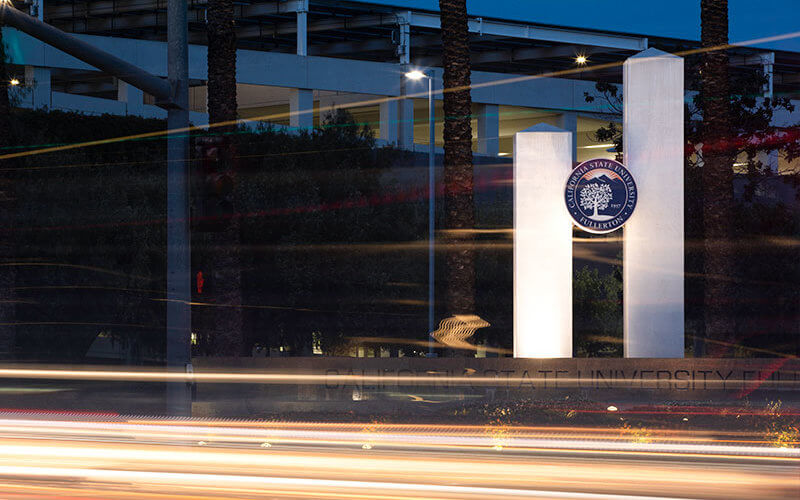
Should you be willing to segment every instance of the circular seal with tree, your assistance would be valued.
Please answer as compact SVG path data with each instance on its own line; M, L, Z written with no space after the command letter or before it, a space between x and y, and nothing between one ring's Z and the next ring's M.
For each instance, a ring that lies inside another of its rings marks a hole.
M588 232L600 234L612 232L622 226L632 214L637 202L637 189L632 174L619 162L606 159L592 159L579 164L572 172L568 178L565 191L565 200L568 211L577 226Z

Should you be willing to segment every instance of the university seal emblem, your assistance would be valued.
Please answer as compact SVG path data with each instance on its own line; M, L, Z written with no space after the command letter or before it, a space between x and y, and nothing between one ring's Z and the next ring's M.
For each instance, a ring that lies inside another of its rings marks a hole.
M622 164L613 160L601 159L592 159L579 164L571 173L566 183L565 196L566 207L576 225L587 232L601 234L611 232L623 226L632 214L637 202L637 188L632 175Z

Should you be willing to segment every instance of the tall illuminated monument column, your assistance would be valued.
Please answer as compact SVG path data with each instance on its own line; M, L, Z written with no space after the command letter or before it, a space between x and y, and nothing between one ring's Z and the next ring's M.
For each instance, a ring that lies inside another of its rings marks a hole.
M637 190L635 209L623 229L623 312L625 357L683 357L684 343L683 100L683 59L655 49L648 49L628 59L624 65L624 143L626 164L635 181ZM520 358L572 357L572 219L566 208L565 195L566 180L572 171L573 134L543 123L515 134L514 142L514 356Z
M564 188L566 179L572 168L574 141L573 133L541 122L514 135L514 358L552 358L572 356L572 220L564 206Z
M623 106L624 160L637 184L639 195L637 207L624 228L623 253L623 301L624 355L631 358L678 358L684 355L684 63L680 57L652 48L628 58L623 66Z

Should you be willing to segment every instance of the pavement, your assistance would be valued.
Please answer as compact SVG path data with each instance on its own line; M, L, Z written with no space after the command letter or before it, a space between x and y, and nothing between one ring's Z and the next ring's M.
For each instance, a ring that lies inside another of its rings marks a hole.
M424 498L469 499L543 498L564 499L780 499L800 497L800 447L777 447L757 436L739 432L655 431L645 436L595 428L372 424L291 422L12 413L0 415L0 490L4 499L55 498L132 498L165 499L280 498L415 499Z

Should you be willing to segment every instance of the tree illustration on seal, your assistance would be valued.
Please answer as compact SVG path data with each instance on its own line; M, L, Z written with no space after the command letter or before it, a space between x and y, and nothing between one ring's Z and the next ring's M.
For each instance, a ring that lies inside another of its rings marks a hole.
M598 210L602 210L608 207L608 205L612 198L612 192L610 186L606 184L595 183L591 183L582 188L579 194L581 207L587 210L593 210L593 217L598 217Z

